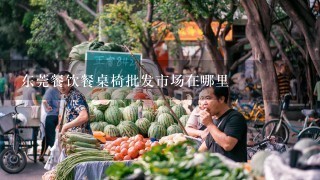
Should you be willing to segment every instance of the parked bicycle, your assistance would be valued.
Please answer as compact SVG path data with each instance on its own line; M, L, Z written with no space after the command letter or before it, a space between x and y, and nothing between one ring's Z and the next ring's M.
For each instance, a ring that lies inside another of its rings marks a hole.
M242 114L245 118L247 120L248 132L251 136L250 140L257 142L263 139L261 135L262 128L264 125L265 117L265 113L263 105L261 103L255 102L252 106L248 104L240 104L238 100L237 100L232 103L232 107Z
M302 112L303 113L305 117L304 122L302 129L293 126L288 119L286 115L286 111L289 105L289 103L290 95L285 95L284 99L281 102L281 111L279 119L275 119L270 121L265 124L262 130L262 135L265 139L272 136L276 137L278 143L279 142L287 143L289 139L290 131L288 130L290 130L298 134L298 136L297 134L298 139L305 138L311 138L315 140L316 141L320 141L320 129L316 124L316 120L318 119L310 119L310 117L314 112L314 110L310 109L303 109Z
M22 105L24 104L20 104L14 107L15 112L6 114L5 116L1 117L0 118L0 124L1 130L0 134L8 136L9 141L9 145L8 148L4 149L0 155L0 165L2 169L8 173L13 174L21 172L25 167L27 163L27 156L21 145L22 141L23 143L23 138L19 135L19 131L17 125L22 122L17 118L18 113L17 111L17 107Z

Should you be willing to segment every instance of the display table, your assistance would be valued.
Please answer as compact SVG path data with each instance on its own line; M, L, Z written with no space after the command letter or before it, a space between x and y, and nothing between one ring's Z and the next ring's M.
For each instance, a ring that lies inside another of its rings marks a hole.
M102 179L106 178L106 169L112 164L119 161L91 161L93 162L89 162L79 163L74 169L74 180L78 180L97 179ZM133 161L121 161L127 165L127 166L132 164Z

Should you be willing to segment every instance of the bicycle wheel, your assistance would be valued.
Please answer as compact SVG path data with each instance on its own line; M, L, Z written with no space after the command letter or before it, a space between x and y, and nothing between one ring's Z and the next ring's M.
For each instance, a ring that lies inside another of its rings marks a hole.
M27 161L25 153L20 149L19 149L17 153L14 153L14 150L11 148L10 148L3 150L3 151L0 155L0 165L2 169L6 172L11 174L15 174L21 172L25 167L27 163Z
M303 138L310 138L318 142L320 141L320 128L318 127L309 127L301 131L298 135L298 140L302 139Z
M278 124L279 126L279 120L272 120L268 122L263 126L263 128L261 133L263 137L263 138L267 138L273 136L276 138L276 142L281 143L287 143L287 142L289 138L289 129L286 124L282 122L279 128Z

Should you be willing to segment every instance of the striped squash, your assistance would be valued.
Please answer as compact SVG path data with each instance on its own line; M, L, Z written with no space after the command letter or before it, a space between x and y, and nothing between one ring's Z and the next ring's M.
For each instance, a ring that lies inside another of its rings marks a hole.
M172 107L173 112L175 113L178 118L183 117L181 116L186 115L186 111L182 105L183 104L178 104L180 105L176 105Z
M110 100L110 102L109 106L115 106L119 108L121 107L125 107L125 103L121 100Z
M171 125L171 126L167 128L167 135L169 135L177 133L183 133L183 132L179 125L173 124L175 125Z
M110 106L105 112L105 121L110 124L115 125L115 126L118 125L123 118L122 115L122 113L118 107L114 106Z
M190 116L191 115L183 115L183 116L179 118L181 119L179 119L183 125L185 127Z
M128 137L132 137L138 134L139 132L139 130L137 126L131 121L123 121L116 127L119 129L121 137L122 136L123 137L127 136Z
M172 116L170 114L166 113L161 113L163 114L160 114L157 121L162 125L166 127L164 128L167 128L172 125L174 124L174 120Z
M108 125L104 127L104 131L103 132L107 135L105 136L118 137L120 136L120 132L118 128L116 126L112 125Z
M123 119L127 121L130 121L135 122L138 118L138 107L134 106L128 106L124 108L123 111Z
M155 116L153 112L149 111L143 111L142 113L142 117L147 119L151 122L154 122L155 120Z
M139 130L140 134L141 134L146 137L148 133L148 130L151 124L149 120L145 118L142 118L138 119L135 123Z
M152 127L151 125L148 131L148 136L151 138L160 139L165 136L166 136L167 132L166 128L162 125L158 124L154 124Z

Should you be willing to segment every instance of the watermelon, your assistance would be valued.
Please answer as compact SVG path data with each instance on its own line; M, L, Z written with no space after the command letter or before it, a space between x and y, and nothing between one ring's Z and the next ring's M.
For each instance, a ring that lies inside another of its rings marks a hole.
M107 100L111 99L111 97L110 93L109 93L105 91L100 91L97 96L98 96L98 99L101 100Z
M172 107L173 112L174 112L179 119L184 115L186 115L186 111L182 105L183 104L178 104L180 105L176 105Z
M183 132L179 125L174 124L174 125L169 126L167 129L167 135L169 135L177 133L183 133Z
M94 122L97 121L97 122L101 121L105 121L104 113L101 111L97 109L94 109L93 112L94 118L90 121Z
M191 115L183 115L183 116L179 118L181 119L179 119L183 126L185 127L190 116Z
M131 137L132 137L138 134L139 133L139 129L138 128L135 124L134 122L130 121L123 121L117 126L120 132L120 134L123 138L124 136Z
M103 113L108 107L110 102L108 101L110 100L92 100L92 103L94 107L102 111Z
M139 119L135 122L135 123L139 130L140 134L141 134L146 137L147 133L148 135L148 130L151 124L149 120L145 118L141 118Z
M110 125L106 122L99 122L99 127L100 131L103 131L105 127L105 126Z
M138 107L134 106L128 106L124 108L123 111L123 119L127 121L130 121L135 122L138 118Z
M123 87L118 89L117 89L113 91L111 95L111 99L118 100L124 100L126 98L130 91L130 89Z
M152 122L149 128L149 129L156 125L162 125L160 123L156 122Z
M91 130L94 131L100 131L100 126L99 122L91 122L90 125Z
M155 117L154 113L153 113L149 111L144 111L146 110L142 111L142 117L147 119L151 122L154 122L155 121Z
M166 128L162 125L158 124L154 124L151 126L150 127L148 131L148 136L151 138L160 139L165 136L166 136L167 130L166 132Z
M170 126L174 124L174 120L172 116L170 114L166 113L161 113L163 114L160 114L157 121L162 125L165 126L166 129Z
M166 106L160 106L157 110L157 114L158 116L163 113L167 113L171 114L170 109Z
M104 115L105 113L105 121L110 124L115 125L115 126L118 125L123 118L123 117L122 113L118 107L114 106L110 106L105 112Z
M106 92L110 94L111 94L118 88L112 87L108 88L107 88Z
M165 104L165 100L161 99L158 99L156 102L157 107L164 106Z
M110 106L115 106L119 108L121 107L125 107L125 103L121 100L110 100Z
M108 125L104 127L104 131L103 132L107 135L105 136L118 137L120 136L120 132L118 128L116 126L112 125Z

